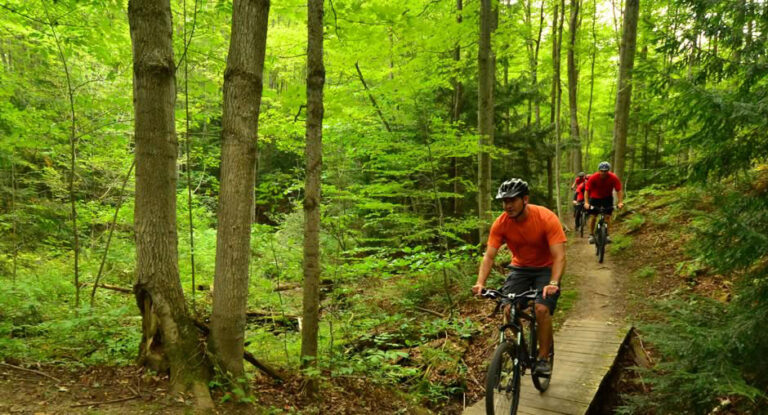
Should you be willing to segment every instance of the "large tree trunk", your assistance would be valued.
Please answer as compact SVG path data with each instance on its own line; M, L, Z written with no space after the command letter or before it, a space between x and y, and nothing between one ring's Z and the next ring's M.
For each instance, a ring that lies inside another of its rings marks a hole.
M559 2L555 0L554 6L552 32L553 36L552 49L553 73L550 97L550 125L554 126L557 118L556 111L557 110L556 101L558 97L559 81L559 72L560 66L559 61L558 26L558 22L560 14L559 7ZM558 181L554 179L553 161L554 155L550 152L548 147L547 156L547 200L550 207L553 203L554 184Z
M564 0L561 0L560 6L561 10L560 20L557 31L556 53L553 59L554 65L554 82L556 86L555 90L556 94L555 111L555 158L554 156L555 166L554 179L556 212L558 217L562 219L561 212L561 202L560 179L561 172L560 165L560 161L561 114L562 91L560 78L561 68L561 55L562 37L565 13L565 5Z
M590 169L589 164L589 159L590 145L592 137L592 133L593 127L591 123L594 92L595 67L597 44L596 28L597 6L597 0L594 0L594 5L592 23L592 36L593 40L592 44L591 59L590 88L590 94L587 117L586 139L585 158L584 164L586 169Z
M304 210L305 224L303 270L304 274L302 344L301 350L302 358L302 367L316 366L318 343L319 317L319 288L321 268L319 239L320 231L320 218L322 157L322 128L324 108L323 101L323 90L325 78L325 70L323 62L323 0L308 0L307 87L306 156L306 172ZM310 395L315 395L318 390L318 380L312 377L307 384L307 390Z
M479 137L478 170L478 192L479 240L482 244L487 238L488 229L492 220L491 213L491 158L488 150L494 143L494 99L493 95L495 70L491 47L491 35L493 24L493 15L491 7L491 0L481 0L480 31L478 59L478 121Z
M531 64L532 76L532 85L533 89L536 93L534 101L535 111L535 121L536 129L538 130L541 124L540 119L540 103L538 97L538 61L540 46L544 23L544 8L545 0L541 0L540 13L539 26L533 57Z
M255 165L256 167L258 121L262 90L262 82L268 20L269 0L235 0L233 4L233 17L231 41L224 78L224 94L222 128L221 183L219 207L215 275L215 286L209 343L218 365L236 378L242 378L244 373L243 363L245 319L249 282L250 236L254 205Z
M629 123L629 115L632 85L632 74L636 44L636 39L639 10L639 0L627 0L625 7L618 82L618 89L615 108L614 135L615 150L614 157L614 172L620 177L624 176L626 146Z
M172 389L177 392L193 392L201 407L213 407L207 384L209 366L199 341L197 331L188 315L179 278L177 246L176 219L177 142L174 123L175 75L172 41L170 0L130 0L128 13L133 50L136 180L135 193L136 281L134 287L137 303L142 313L143 325L139 362L158 370L170 370Z
M571 143L573 147L572 158L572 162L574 173L578 172L582 170L582 161L581 146L579 130L577 102L578 84L578 75L575 56L576 37L579 21L579 14L580 0L571 0L570 21L569 20L570 35L567 62L569 96L570 118L570 127Z

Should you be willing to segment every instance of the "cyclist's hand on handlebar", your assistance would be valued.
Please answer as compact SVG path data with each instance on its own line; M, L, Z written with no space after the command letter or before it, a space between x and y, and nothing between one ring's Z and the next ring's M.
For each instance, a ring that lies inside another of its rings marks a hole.
M591 209L591 205L587 202L585 202L584 207L586 210L590 210Z
M622 202L621 202L617 205L618 209L622 209L624 207L624 203Z
M477 284L472 287L472 291L475 296L481 296L482 292L485 287L485 286L481 284Z
M543 298L547 298L547 296L551 296L556 294L559 290L560 289L558 286L554 285L548 285L543 288L542 292L542 296Z

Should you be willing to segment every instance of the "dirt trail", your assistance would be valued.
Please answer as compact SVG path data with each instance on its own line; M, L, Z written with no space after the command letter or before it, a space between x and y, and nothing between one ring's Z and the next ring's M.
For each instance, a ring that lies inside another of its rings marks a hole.
M579 293L579 300L567 318L571 320L614 320L622 308L623 297L618 284L615 268L610 252L606 252L603 264L598 263L594 245L589 245L586 237L581 238L574 234L570 234L568 238L574 241L567 246L567 256L566 275L574 275L579 277L576 288Z

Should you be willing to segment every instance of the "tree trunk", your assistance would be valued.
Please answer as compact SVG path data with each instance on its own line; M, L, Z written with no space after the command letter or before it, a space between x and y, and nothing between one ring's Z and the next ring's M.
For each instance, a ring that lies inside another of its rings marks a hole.
M222 125L221 178L215 274L209 345L218 365L236 378L243 378L244 372L243 360L245 327L245 316L249 283L250 238L254 207L255 170L257 154L257 137L268 20L269 0L235 0L233 4L231 41L224 78L224 93Z
M590 169L589 164L589 157L590 145L592 137L592 131L593 127L591 123L594 92L595 66L597 45L596 27L597 13L597 0L594 0L594 6L592 24L592 38L593 38L591 58L590 89L590 94L587 118L585 158L584 166L588 169Z
M457 123L460 117L462 106L463 85L460 76L458 76L458 70L456 70L457 74L454 78L454 90L452 106L452 123ZM460 177L459 164L459 159L456 157L452 157L451 165L453 188L454 195L462 194L459 178ZM462 206L463 198L454 196L453 199L453 212L454 216L460 216L462 212ZM457 18L457 23L462 23L463 0L456 0ZM461 58L461 50L460 43L457 41L454 51L454 59L457 69ZM457 135L458 140L461 135Z
M560 6L561 12L558 29L556 46L557 52L553 60L555 63L555 71L554 75L556 87L555 133L555 172L554 176L555 196L556 212L558 217L562 222L561 209L560 174L560 149L561 127L561 111L562 91L560 78L561 68L561 55L562 37L565 13L565 5L564 0L561 0Z
M323 0L308 0L307 84L306 157L306 172L304 209L305 225L303 271L304 275L302 345L301 349L302 359L302 367L316 366L318 343L319 317L319 289L321 268L319 239L320 231L320 218L322 157L322 128L324 108L323 99L323 90L325 78L325 70L323 62ZM307 384L308 395L315 396L318 391L318 379L312 377Z
M478 125L479 133L478 174L478 192L479 240L482 244L487 238L487 234L491 221L491 158L488 150L494 143L494 99L493 95L494 79L494 61L491 49L491 35L493 23L493 15L491 7L491 0L481 0L480 31L478 59Z
M193 196L191 178L191 154L190 131L189 98L188 77L188 49L192 37L192 33L187 37L187 14L186 0L183 3L183 36L185 48L183 56L184 64L184 88L185 130L184 136L185 150L185 155L186 161L185 165L187 196L187 205L189 232L190 266L191 274L191 284L190 289L192 312L193 316L197 314L195 300L196 294L195 290L196 282L195 249L194 240L195 242L192 198ZM195 3L195 19L197 10L197 3ZM91 301L93 304L93 293Z
M639 0L627 0L625 7L620 59L617 96L616 100L614 129L613 133L615 145L614 172L620 177L624 176L625 158L632 86L632 74L636 44L637 25L639 12Z
M560 14L559 9L559 3L555 0L553 16L553 21L552 30L553 34L552 39L553 74L550 97L550 125L554 125L557 117L556 112L556 101L558 96L559 80L559 70L560 66L559 61L558 37L557 33L558 29L558 22ZM553 156L548 147L547 152L547 197L548 203L551 207L553 201L554 183L558 182L553 177Z
M11 157L10 161L11 167L11 189L12 195L10 209L12 220L12 228L11 241L13 245L12 251L12 281L14 287L17 279L18 244L17 232L18 230L18 222L16 202L17 192L17 188L15 168L15 145L11 149Z
M76 118L74 100L74 91L68 63L63 52L62 46L55 28L56 24L50 17L47 10L46 3L42 3L51 31L53 35L64 71L67 87L67 95L70 107L70 172L68 183L68 188L70 200L70 207L72 219L73 241L72 245L74 261L73 269L74 273L75 303L75 309L79 309L80 301L79 263L79 253L80 247L78 227L77 221L78 217L76 205L75 184L77 160Z
M209 366L198 339L198 332L188 315L179 278L176 221L177 141L174 122L175 78L170 0L130 0L128 12L133 52L136 180L135 199L136 279L134 291L143 319L139 364L147 365L156 370L170 370L171 384L173 392L193 392L201 408L212 408L213 404L208 391Z
M544 8L545 0L541 0L540 13L539 28L535 46L534 54L532 63L532 85L534 91L538 92L538 60L541 40L544 23ZM535 121L537 130L539 129L541 124L540 115L540 103L537 92L534 102L535 108Z
M575 48L576 38L579 22L579 14L580 0L571 0L570 21L569 20L570 35L567 62L569 96L571 144L573 148L572 156L573 158L572 162L574 174L582 170L582 159L579 126L578 120L577 97L578 90L577 86L578 82L578 75L575 56Z

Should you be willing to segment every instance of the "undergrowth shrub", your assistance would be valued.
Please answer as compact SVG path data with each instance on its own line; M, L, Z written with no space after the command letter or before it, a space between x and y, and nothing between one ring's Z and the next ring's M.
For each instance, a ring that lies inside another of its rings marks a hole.
M768 334L764 327L768 317L768 194L764 191L755 191L747 184L730 192L716 192L703 198L717 201L717 209L694 221L695 236L686 248L695 257L681 264L681 270L690 278L705 267L733 280L732 300L726 304L702 296L686 295L658 303L660 322L642 327L661 355L663 361L650 370L640 371L644 380L653 390L646 396L628 396L621 413L653 412L658 413L709 413L725 401L735 413L763 413L768 403Z

